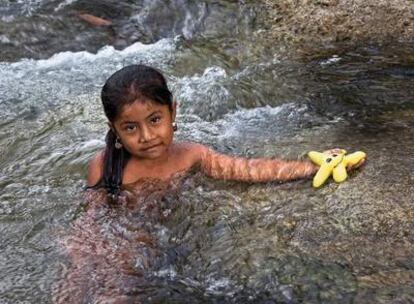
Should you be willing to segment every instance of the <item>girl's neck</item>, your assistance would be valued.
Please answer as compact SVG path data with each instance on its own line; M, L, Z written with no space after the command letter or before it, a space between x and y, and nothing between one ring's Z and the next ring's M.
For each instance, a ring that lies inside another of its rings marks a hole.
M128 161L124 169L123 178L123 183L129 183L144 178L148 178L167 179L171 174L175 172L174 161L171 160L173 156L171 152L172 149L170 148L167 153L155 159L147 159L139 158L132 156Z
M156 169L157 167L161 167L166 165L168 161L170 155L166 154L162 156L155 159L151 159L139 158L132 156L131 157L128 161L129 164L135 166L141 167L147 169Z

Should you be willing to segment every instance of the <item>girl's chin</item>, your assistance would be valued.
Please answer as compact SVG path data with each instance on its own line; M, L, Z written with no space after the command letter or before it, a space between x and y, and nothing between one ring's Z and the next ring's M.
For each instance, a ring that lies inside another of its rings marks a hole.
M161 157L165 156L166 152L164 149L158 148L156 149L151 149L147 151L141 151L138 153L134 154L135 157L143 159L154 159L163 158Z

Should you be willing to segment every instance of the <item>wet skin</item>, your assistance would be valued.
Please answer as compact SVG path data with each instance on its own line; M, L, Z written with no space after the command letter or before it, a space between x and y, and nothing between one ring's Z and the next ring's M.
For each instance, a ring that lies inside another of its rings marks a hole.
M150 100L139 100L129 105L125 105L116 120L110 126L118 136L120 141L125 149L131 154L131 158L125 168L123 178L123 183L129 183L145 177L167 178L178 171L187 169L193 163L184 160L186 152L185 145L173 143L173 128L172 123L175 121L176 105L175 101L172 106L172 110L166 105L159 104Z
M125 105L116 120L111 126L120 139L120 141L126 150L131 154L133 158L143 161L154 160L162 160L166 157L173 138L173 131L172 124L175 118L175 103L172 111L165 105L158 104L149 100L137 101L129 105Z
M167 180L177 173L189 170L193 166L200 161L200 156L206 147L196 144L182 142L178 143L173 142L173 123L175 119L176 107L176 102L173 103L171 108L167 105L163 105L148 99L138 100L122 108L117 118L109 126L118 137L122 145L131 155L123 171L122 184L134 183L139 180L149 178L154 178ZM102 176L103 170L103 166L104 150L97 153L92 159L89 164L87 182L89 186L96 185Z
M302 161L290 161L279 159L250 159L225 155L216 152L202 145L193 143L173 143L173 123L175 118L176 108L175 101L171 109L166 105L162 105L147 99L148 100L138 100L129 105L125 105L115 121L109 125L117 136L125 149L130 153L131 157L123 171L122 184L129 184L145 178L154 178L167 180L177 173L188 170L195 165L199 165L202 172L208 176L218 179L235 180L251 182L286 181L309 177L316 173L318 167L308 160ZM103 150L91 160L88 172L88 185L93 186L102 178L103 157ZM363 160L355 166L356 167L362 164Z

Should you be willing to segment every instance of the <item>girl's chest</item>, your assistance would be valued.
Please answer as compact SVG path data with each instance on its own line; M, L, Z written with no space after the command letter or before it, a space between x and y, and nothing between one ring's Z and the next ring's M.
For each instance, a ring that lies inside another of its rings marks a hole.
M129 162L124 169L123 173L123 177L122 184L134 183L138 180L147 179L151 179L168 180L175 175L179 173L183 173L188 171L192 168L194 164L190 161L185 159L177 158L173 158L168 161L162 164L158 164L151 166L143 166L138 163L140 162Z

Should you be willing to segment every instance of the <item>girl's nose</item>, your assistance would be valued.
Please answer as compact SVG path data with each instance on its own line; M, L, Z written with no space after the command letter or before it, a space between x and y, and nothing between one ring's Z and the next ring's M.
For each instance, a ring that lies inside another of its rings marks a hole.
M144 126L141 129L141 135L139 141L142 142L148 142L152 140L154 136L154 135L148 127Z

